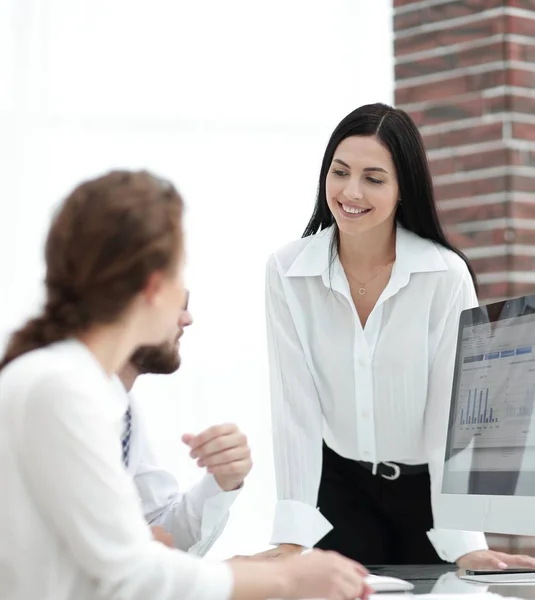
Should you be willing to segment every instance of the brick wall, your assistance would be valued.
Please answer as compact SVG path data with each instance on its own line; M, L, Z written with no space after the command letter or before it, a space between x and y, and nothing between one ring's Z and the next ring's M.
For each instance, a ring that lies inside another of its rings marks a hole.
M535 292L535 0L393 0L394 10L395 77L396 81L395 104L410 113L422 132L428 151L442 217L452 241L467 253L478 273L482 300L494 300Z

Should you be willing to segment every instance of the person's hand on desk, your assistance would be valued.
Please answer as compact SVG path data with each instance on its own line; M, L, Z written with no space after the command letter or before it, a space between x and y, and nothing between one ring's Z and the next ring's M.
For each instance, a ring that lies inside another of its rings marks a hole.
M191 449L190 456L196 458L198 467L206 467L208 472L212 473L220 488L224 491L232 491L241 487L252 466L251 454L246 437L235 424L225 424L212 427L197 435L185 434L182 439Z
M263 560L257 556L253 561L236 558L227 561L240 583L254 578L256 582L263 578L279 582L278 596L289 599L320 597L329 600L353 600L357 598L367 598L372 592L371 588L365 583L364 578L369 573L363 566L334 552L326 552L317 550L304 555L287 555L279 560Z
M456 561L458 566L463 569L471 569L490 570L512 568L535 568L535 558L525 555L517 555L489 550L480 550L468 553L462 556Z

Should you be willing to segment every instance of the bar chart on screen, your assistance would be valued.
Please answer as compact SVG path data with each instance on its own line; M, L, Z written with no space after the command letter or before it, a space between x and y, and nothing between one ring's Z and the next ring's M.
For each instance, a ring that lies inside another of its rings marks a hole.
M468 390L468 397L465 406L461 407L460 418L460 425L464 425L488 423L499 423L499 418L494 412L495 409L491 406L489 408L489 387L479 389L476 387Z
M535 367L532 362L519 360L518 352L511 351L510 357L505 350L500 355L501 360L493 360L490 356L487 360L465 363L462 380L459 387L457 409L455 417L455 444L461 446L472 440L477 440L477 446L481 447L516 446L524 442L531 426L535 400Z
M489 429L498 429L505 418L503 404L497 396L502 397L507 392L503 385L497 386L492 386L488 383L485 387L481 386L479 387L475 386L461 391L460 398L460 410L458 416L458 426L460 430L469 430L469 431Z

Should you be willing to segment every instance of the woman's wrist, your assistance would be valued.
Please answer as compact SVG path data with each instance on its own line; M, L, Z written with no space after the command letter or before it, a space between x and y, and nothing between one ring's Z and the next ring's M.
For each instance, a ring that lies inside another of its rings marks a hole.
M296 553L301 553L304 549L304 547L300 545L289 543L278 544L277 548L283 552Z

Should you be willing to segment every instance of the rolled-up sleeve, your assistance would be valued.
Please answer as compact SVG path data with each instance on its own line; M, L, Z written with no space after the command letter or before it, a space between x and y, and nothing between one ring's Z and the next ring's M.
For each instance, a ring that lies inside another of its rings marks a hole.
M212 475L208 474L196 485L181 495L176 480L171 474L155 465L143 462L136 473L134 479L143 507L145 517L149 524L162 526L172 536L176 548L200 556L205 556L223 532L230 515L230 509L242 489L226 492L221 489Z

